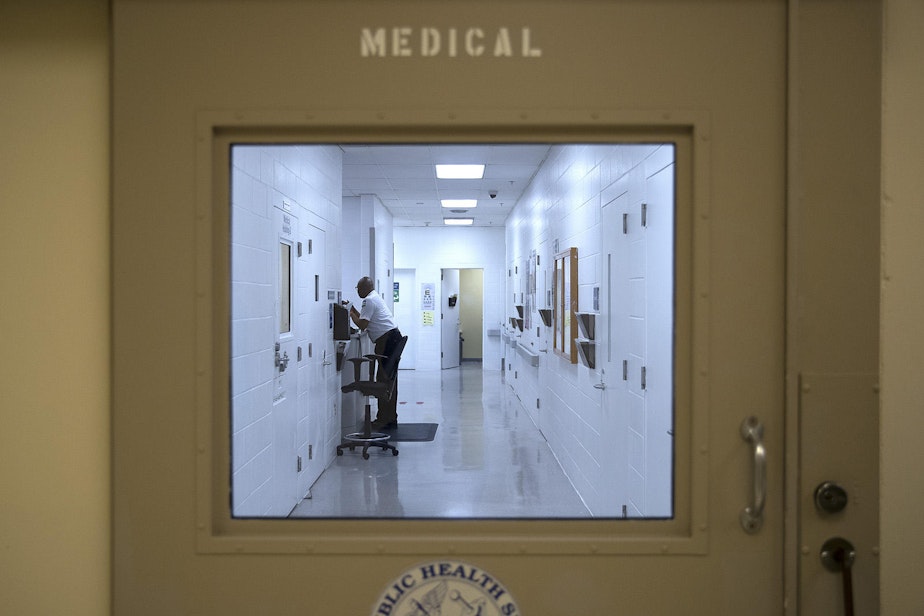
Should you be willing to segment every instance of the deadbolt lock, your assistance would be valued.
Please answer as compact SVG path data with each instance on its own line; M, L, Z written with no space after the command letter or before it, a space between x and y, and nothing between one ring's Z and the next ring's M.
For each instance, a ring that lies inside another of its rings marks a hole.
M824 513L838 513L846 508L848 501L848 496L846 491L843 487L833 482L827 481L820 484L816 489L814 495L815 506L818 511Z

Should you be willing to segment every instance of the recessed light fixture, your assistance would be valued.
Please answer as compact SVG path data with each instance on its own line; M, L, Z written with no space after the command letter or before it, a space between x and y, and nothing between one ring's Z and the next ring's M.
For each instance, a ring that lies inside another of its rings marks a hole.
M443 218L444 225L460 225L458 226L467 225L473 225L473 218Z
M438 179L482 179L484 174L485 164L435 164Z
M466 209L475 208L477 205L477 199L442 199L441 202L442 207L447 208L453 208Z

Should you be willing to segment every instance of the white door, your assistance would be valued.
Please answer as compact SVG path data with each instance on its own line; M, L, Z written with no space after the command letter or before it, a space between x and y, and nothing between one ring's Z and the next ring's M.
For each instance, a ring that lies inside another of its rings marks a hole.
M297 440L298 458L300 462L299 496L303 496L321 473L333 451L329 441L333 421L339 431L339 417L334 416L335 407L330 402L327 374L335 359L329 325L330 314L326 273L325 232L312 224L303 224L300 229L298 252L298 307L299 367L298 374L299 390Z
M674 375L672 370L673 344L674 268L672 252L661 248L672 245L674 224L674 188L675 176L674 149L671 145L662 145L647 158L643 166L644 191L637 216L640 224L636 230L638 251L644 255L644 270L637 273L645 282L644 314L645 340L643 370L638 374L643 380L639 385L640 397L644 399L644 423L640 426L644 431L644 490L640 497L644 503L645 515L651 517L663 517L671 514L672 497L670 491L674 429L672 408Z
M606 510L629 517L668 517L672 516L673 410L673 393L674 223L674 147L667 145L657 147L638 146L646 155L634 169L624 176L605 194L601 219L604 277L600 348L604 406L610 438L614 439L610 454L616 489L605 494Z
M442 269L442 289L439 300L440 304L442 337L441 360L442 369L459 367L461 361L459 344L460 312L458 301L460 288L460 275L458 269Z
M597 324L599 329L597 354L601 370L602 404L610 445L607 451L608 468L605 472L612 476L611 489L602 492L603 511L623 513L622 506L626 505L625 515L628 515L628 430L629 422L628 357L625 353L628 346L628 333L625 325L628 321L628 304L621 299L628 293L628 243L623 233L623 222L628 210L628 177L617 181L611 192L605 196L601 214L604 284L601 290L601 322Z
M296 449L296 402L298 398L298 348L296 332L297 260L297 220L292 212L274 208L274 226L276 233L273 285L274 311L274 332L272 417L273 485L272 516L287 516L299 500L297 483L298 473L298 463Z

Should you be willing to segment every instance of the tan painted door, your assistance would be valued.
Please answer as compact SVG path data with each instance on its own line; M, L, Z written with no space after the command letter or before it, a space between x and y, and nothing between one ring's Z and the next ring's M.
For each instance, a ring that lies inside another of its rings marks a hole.
M117 0L114 7L114 179L115 345L114 609L116 614L374 613L376 599L410 568L429 562L463 559L503 584L522 613L780 614L783 606L783 404L785 147L785 6L782 2L600 3L593 2L467 3L451 7L410 2L169 3ZM621 136L677 143L676 312L673 519L639 521L478 521L230 520L227 512L227 150L233 140L526 141L613 141ZM764 424L768 487L762 528L745 533L738 515L753 498L751 449L738 432L743 418L754 415ZM435 55L434 31L442 32L442 56ZM138 266L137 254L159 256ZM157 425L135 419L157 414ZM414 48L426 32L429 45Z

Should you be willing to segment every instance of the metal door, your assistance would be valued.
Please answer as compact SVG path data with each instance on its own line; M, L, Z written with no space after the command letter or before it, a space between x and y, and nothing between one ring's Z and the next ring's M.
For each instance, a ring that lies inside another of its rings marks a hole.
M376 597L408 568L423 562L464 558L501 580L525 613L780 613L783 609L783 450L786 224L787 3L779 2L570 3L466 3L451 7L409 2L170 3L118 0L113 5L114 107L115 358L114 610L117 614L232 613L245 605L270 614L302 614L332 604L345 613L370 613ZM223 518L227 503L227 436L219 411L226 389L227 285L222 153L232 137L288 141L450 141L616 140L622 133L659 142L666 136L684 142L688 154L677 163L677 306L685 326L677 335L678 389L672 521L589 522L405 521L236 521ZM738 431L744 417L755 415L764 427L767 479L763 527L746 533L738 514L753 502L754 452ZM156 443L160 459L136 454L151 449L151 437L131 420L138 413L157 413L176 433ZM162 254L168 244L176 253L127 276L119 268L137 253ZM424 56L410 46L435 30L442 32L442 56ZM169 345L171 361L137 362L141 352ZM148 295L157 296L160 327L150 327ZM201 41L234 41L232 54L226 44L203 45ZM163 458L176 471L162 478ZM445 46L455 36L455 57Z

